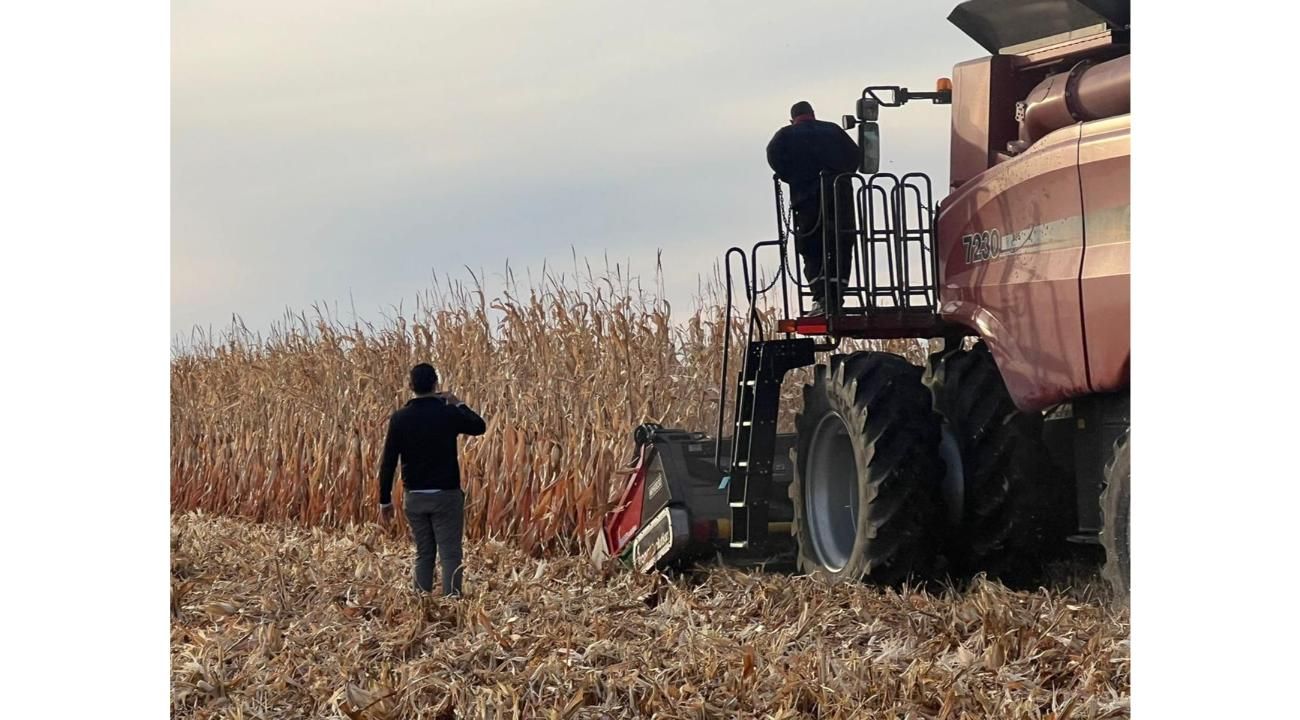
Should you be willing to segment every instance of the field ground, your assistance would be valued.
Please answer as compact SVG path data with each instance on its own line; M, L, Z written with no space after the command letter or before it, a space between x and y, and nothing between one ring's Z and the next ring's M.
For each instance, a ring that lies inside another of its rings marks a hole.
M581 558L535 559L496 542L468 545L466 597L458 602L418 597L408 589L411 544L372 525L341 530L262 524L196 514L175 514L172 519L172 716L179 718L603 718L795 717L850 718L1112 718L1129 716L1129 623L1127 611L1110 608L1089 582L1022 593L982 580L960 593L896 592L855 585L827 587L808 578L720 569L672 580L597 569Z

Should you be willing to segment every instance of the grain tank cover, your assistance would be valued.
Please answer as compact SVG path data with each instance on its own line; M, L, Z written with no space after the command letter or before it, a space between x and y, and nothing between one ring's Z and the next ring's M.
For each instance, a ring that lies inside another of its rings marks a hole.
M1022 51L1064 40L1075 34L1089 34L1107 29L1122 30L1129 26L1130 0L970 0L957 4L947 19L992 54L998 54L1012 48Z

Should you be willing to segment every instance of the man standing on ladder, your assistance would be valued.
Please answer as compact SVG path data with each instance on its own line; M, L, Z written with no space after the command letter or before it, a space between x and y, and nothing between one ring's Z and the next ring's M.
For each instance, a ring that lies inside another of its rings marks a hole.
M828 187L837 174L857 171L859 159L858 148L849 135L836 124L816 119L811 104L802 100L792 105L790 124L777 131L767 147L768 163L779 179L789 184L795 234L795 246L803 261L803 272L813 296L812 315L837 312L851 270L855 228L852 184L840 182L835 192L839 207L839 221L822 224L821 172L826 171ZM824 210L829 218L835 214L835 198L827 197ZM824 239L837 234L837 242L827 243ZM835 267L838 244L839 268Z

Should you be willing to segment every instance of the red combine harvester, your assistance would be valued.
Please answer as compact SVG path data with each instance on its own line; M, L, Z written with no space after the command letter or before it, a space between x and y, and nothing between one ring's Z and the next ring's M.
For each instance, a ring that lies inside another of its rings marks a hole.
M724 403L715 436L643 424L636 432L636 453L622 502L606 519L603 549L645 570L720 553L735 562L790 558L803 571L834 580L885 582L924 576L939 568L1007 573L1033 565L1062 541L1102 544L1106 552L1105 576L1123 596L1129 585L1129 197L1130 127L1129 2L1098 0L970 0L955 7L948 19L992 54L959 64L931 93L878 85L865 88L844 127L857 130L862 157L860 172L822 178L823 247L835 247L835 233L853 234L852 274L840 306L821 316L803 312L813 289L799 282L798 256L788 252L789 227L779 182L775 182L778 238L725 254L729 284L733 257L739 259L750 307L748 340L724 437ZM879 111L915 100L951 106L950 191L936 208L927 175L879 173ZM934 351L925 368L886 352L835 353L843 339L926 338ZM776 433L781 382L787 371L816 364L791 436ZM778 286L784 314L771 338L753 309L761 294ZM777 279L765 290L758 286L759 253L778 255ZM724 344L723 383L729 382L730 348ZM852 190L852 207L839 206L845 184Z

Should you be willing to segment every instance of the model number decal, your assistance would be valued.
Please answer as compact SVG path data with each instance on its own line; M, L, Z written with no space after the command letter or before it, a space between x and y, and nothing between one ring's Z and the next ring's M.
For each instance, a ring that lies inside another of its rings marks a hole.
M967 234L962 237L962 242L965 249L965 260L968 265L986 262L1005 256L1040 251L1053 244L1069 243L1072 233L1064 231L1069 223L1077 222L1076 217L1063 221L1056 221L1005 234L999 228L993 228L979 232Z
M962 242L965 249L965 259L967 264L986 262L999 256L1002 252L1002 237L999 230L995 228L978 233L967 234L962 237Z
M1002 257L1027 253L1033 253L1079 245L1082 243L1082 217L1074 216L1035 225L1021 230L1004 233L997 227L963 235L961 239L965 250L965 260L968 265L986 262Z

